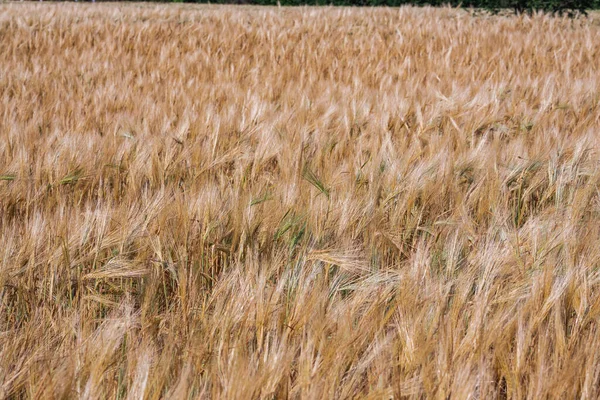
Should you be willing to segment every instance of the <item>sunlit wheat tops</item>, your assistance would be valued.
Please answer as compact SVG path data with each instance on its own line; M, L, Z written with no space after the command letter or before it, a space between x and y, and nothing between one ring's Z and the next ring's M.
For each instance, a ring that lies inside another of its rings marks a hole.
M477 16L454 9L269 8L224 6L0 3L0 398L183 399L516 398L598 398L600 394L600 46L600 25L597 16L573 20L540 16Z

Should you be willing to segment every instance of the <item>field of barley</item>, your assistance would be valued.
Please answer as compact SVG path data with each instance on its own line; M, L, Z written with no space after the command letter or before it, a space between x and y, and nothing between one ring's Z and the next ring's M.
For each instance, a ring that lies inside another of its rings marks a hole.
M546 16L489 16L448 8L278 8L137 4L88 4L0 3L0 398L29 399L318 399L385 398L486 399L599 398L600 382L600 23L597 17L570 19Z

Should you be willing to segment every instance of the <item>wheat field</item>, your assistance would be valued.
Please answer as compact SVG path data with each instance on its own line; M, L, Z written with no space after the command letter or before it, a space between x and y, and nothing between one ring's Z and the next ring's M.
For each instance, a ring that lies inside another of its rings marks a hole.
M0 3L0 398L30 399L317 399L384 398L485 399L599 398L600 385L600 22L594 17L570 20L551 16L494 16L447 8L269 8L228 6Z

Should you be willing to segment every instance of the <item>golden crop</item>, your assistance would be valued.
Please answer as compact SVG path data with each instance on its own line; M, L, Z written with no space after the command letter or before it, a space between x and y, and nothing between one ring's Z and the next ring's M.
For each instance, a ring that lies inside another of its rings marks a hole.
M0 5L0 398L220 398L224 399L321 398L599 398L600 389L600 28L597 17L571 20L544 16L476 16L454 9L269 8L221 6L8 3Z

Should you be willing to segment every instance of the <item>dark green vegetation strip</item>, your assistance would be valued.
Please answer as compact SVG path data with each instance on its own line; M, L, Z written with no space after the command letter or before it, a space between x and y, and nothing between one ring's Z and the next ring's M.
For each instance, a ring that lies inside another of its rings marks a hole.
M203 3L226 4L239 4L272 6L276 5L287 6L299 6L308 5L325 6L329 5L340 6L382 6L397 7L406 5L423 6L446 6L481 9L493 12L504 10L512 10L518 13L530 13L541 11L573 16L580 13L585 14L588 10L600 9L600 0L467 0L463 1L457 0L450 1L446 0L216 0L212 1L200 0L171 0L175 3Z

